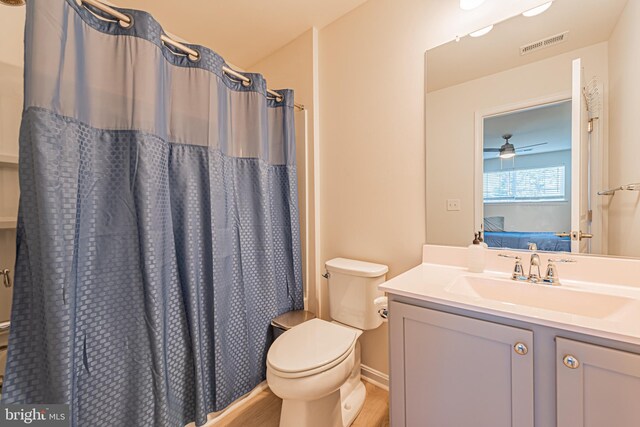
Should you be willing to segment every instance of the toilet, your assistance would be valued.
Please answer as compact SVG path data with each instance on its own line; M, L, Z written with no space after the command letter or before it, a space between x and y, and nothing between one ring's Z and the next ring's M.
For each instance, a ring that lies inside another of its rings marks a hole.
M332 321L313 319L300 324L283 333L272 345L267 355L267 382L273 393L283 399L280 427L346 427L351 425L363 406L366 393L360 374L360 346L358 339L363 331L377 328L383 322L373 301L382 294L376 287L384 281L388 266L343 258L335 258L325 263L328 280L329 310Z

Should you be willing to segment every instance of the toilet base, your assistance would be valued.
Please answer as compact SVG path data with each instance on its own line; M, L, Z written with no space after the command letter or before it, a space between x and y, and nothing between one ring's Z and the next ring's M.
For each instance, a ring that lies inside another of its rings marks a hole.
M363 407L366 396L366 388L362 381L360 381L346 398L342 399L342 422L344 427L349 427L358 415Z
M366 390L361 378L361 351L360 342L357 341L355 351L355 360L354 367L348 379L340 388L342 409L343 426L348 427L351 425L363 407L366 396Z
M279 427L344 427L341 406L340 389L324 397L311 402L307 401L285 399L283 401L280 420Z

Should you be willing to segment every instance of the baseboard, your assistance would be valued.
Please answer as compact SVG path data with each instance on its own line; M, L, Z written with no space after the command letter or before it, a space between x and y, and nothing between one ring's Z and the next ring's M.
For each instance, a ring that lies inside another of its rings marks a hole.
M263 381L250 392L237 400L220 412L209 414L208 421L203 427L210 427L214 426L235 411L239 409L250 401L255 396L268 388L267 382ZM388 375L365 365L361 365L361 376L362 380L366 381L378 387L388 391L389 389L389 379ZM194 427L195 423L190 423L185 427Z
M365 365L361 365L361 375L363 380L368 382L376 386L388 391L389 389L389 376L384 373Z
M214 413L208 414L208 422L202 427L213 427L225 418L249 403L252 398L268 388L268 382L264 381L259 384L250 392L236 400L226 408L218 412ZM193 422L184 427L195 427L195 423Z

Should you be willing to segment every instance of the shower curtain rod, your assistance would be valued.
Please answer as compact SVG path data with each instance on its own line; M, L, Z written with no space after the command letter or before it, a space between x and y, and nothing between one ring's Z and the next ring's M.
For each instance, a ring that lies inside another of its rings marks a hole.
M129 28L133 23L131 16L120 12L113 8L97 0L75 0L82 6L86 3L117 19L120 25L125 28ZM197 61L200 57L199 52L163 34L160 37L163 44L168 44L185 53L191 61ZM222 67L223 72L241 81L244 86L249 86L251 83L251 79L236 71L226 66ZM267 93L276 99L278 102L282 102L282 95L272 90L267 88ZM303 104L294 104L294 107L302 111L306 110Z

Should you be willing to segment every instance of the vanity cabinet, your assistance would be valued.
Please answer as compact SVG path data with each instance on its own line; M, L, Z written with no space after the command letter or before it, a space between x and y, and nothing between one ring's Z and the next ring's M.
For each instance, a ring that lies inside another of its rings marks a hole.
M599 426L636 427L640 425L640 349L636 346L554 328L433 303L420 302L414 305L407 299L398 300L392 294L390 304L390 375L391 425L395 427L440 427L463 426L486 427L578 427Z
M608 426L640 426L640 355L557 337L556 343L557 418L559 427Z
M402 402L393 401L391 418L393 426L412 426L445 427L456 426L499 427L504 426L533 427L534 409L533 382L533 333L528 330L470 318L400 303L393 303L391 329L392 367L392 390L404 390Z

